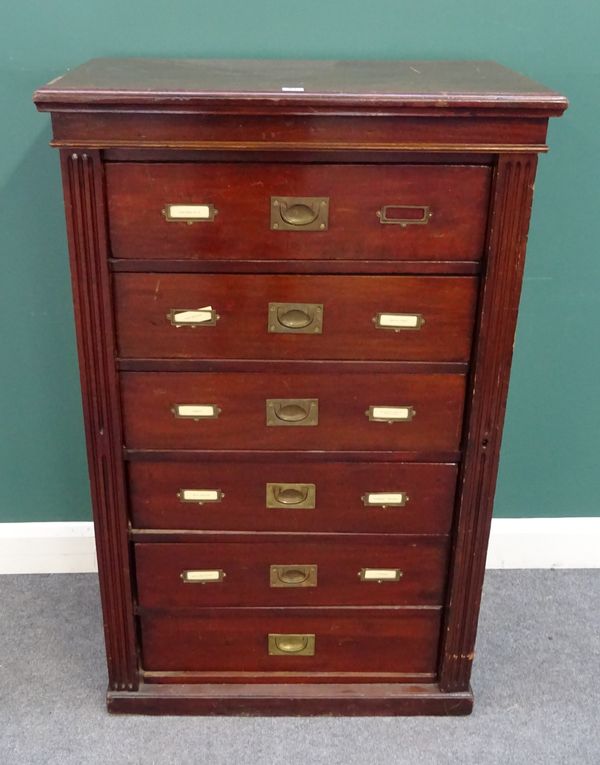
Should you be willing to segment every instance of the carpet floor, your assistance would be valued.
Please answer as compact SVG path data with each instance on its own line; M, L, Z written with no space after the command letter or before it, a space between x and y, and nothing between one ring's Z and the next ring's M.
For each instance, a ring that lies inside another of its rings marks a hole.
M473 678L476 710L467 718L315 718L149 717L108 715L104 708L105 672L96 575L0 576L0 765L45 764L69 765L138 763L142 764L273 765L372 765L465 763L471 765L588 765L600 765L600 571L488 571L486 580Z

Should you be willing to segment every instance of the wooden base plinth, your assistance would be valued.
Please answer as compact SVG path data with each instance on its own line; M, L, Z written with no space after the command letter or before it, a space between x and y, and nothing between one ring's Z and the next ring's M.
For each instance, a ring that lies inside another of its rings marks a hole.
M405 685L399 684L348 684L262 685L213 684L191 685L175 684L169 685L143 684L137 692L109 691L107 695L107 706L110 713L161 715L223 715L314 716L324 715L359 716L433 715L437 716L468 715L473 710L473 696L471 690L455 693L443 693L436 684Z

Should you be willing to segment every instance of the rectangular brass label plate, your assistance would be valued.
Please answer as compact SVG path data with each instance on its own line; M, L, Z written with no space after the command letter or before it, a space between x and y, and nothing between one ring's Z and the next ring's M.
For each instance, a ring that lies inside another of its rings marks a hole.
M212 222L218 212L215 208L213 204L167 204L162 212L167 222L185 222L190 224L198 222Z
M433 216L430 206L426 205L412 205L390 204L382 207L376 214L381 224L394 224L403 227L411 225L427 225Z
M215 326L220 317L210 305L205 307L196 309L171 309L167 314L167 318L174 327L188 327Z
M220 502L224 496L223 492L218 489L181 489L177 492L177 496L182 503L193 503L197 504L212 503L216 503Z
M225 576L225 572L219 568L215 570L186 570L181 573L181 578L184 583L202 584L222 582Z
M211 404L176 404L171 409L175 417L195 420L208 419L213 419L218 417L221 411L219 407Z
M314 634L292 634L268 633L268 654L275 656L314 656L316 639Z
M416 413L415 409L411 406L371 406L365 413L368 417L370 421L388 422L389 423L412 420Z
M404 506L408 500L408 495L404 492L399 492L395 493L367 493L362 496L363 504L368 507L380 507L384 508L388 506Z
M373 581L377 582L392 581L399 581L403 574L402 570L396 569L386 569L364 568L359 571L359 577L361 581Z
M373 320L376 328L381 329L392 330L397 332L405 330L419 330L425 323L423 316L419 314L382 313L378 313Z

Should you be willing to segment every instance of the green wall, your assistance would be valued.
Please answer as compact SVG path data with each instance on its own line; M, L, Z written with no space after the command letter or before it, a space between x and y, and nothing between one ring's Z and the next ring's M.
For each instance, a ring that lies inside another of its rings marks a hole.
M494 59L567 94L572 104L565 117L550 124L551 155L541 157L496 504L497 516L600 515L600 468L597 445L600 434L600 253L600 166L600 63L597 33L600 28L600 3L590 0L551 4L543 1L436 0L363 2L353 0L289 3L264 0L223 0L212 4L189 0L149 3L138 0L56 0L44 3L22 0L5 8L0 29L0 240L1 246L0 299L2 364L0 374L0 521L85 520L90 514L57 152L48 148L49 116L37 114L30 100L34 88L89 58L99 56Z

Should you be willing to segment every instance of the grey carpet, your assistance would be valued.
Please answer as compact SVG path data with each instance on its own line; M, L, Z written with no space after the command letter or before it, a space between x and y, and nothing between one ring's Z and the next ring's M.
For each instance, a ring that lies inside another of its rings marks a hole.
M109 716L104 709L105 673L96 577L89 575L0 576L0 765L51 763L61 764L184 763L271 765L339 765L442 764L446 763L547 765L600 763L600 696L598 674L600 662L600 571L492 571L487 574L473 682L477 702L472 717L462 718L156 718Z

